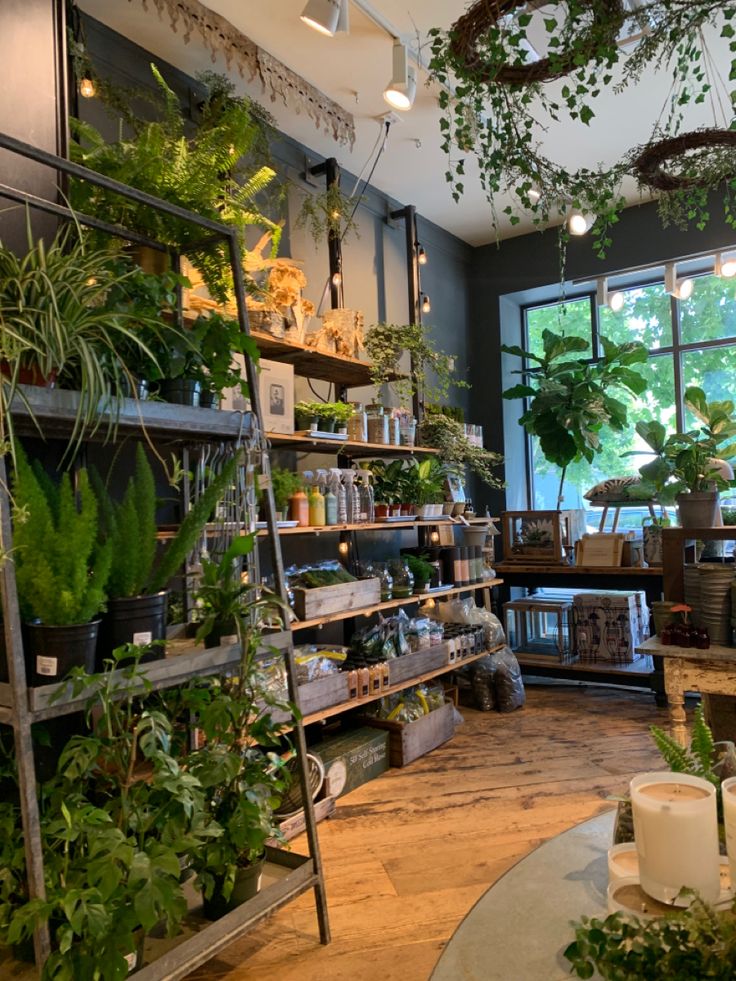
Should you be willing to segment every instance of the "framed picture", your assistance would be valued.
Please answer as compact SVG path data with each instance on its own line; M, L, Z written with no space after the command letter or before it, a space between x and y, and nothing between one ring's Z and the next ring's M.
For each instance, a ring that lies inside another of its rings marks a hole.
M270 432L289 435L294 434L294 370L293 365L262 359L259 363L259 391L264 430Z
M450 500L456 503L466 502L466 500L463 481L457 476L448 476L446 479L446 485Z

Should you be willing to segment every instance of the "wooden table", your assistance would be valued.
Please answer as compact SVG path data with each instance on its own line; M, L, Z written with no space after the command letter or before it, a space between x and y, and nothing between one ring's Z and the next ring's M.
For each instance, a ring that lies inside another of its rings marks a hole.
M700 650L672 645L662 645L656 635L643 643L637 648L641 652L661 657L664 664L664 687L669 709L672 735L681 746L688 746L688 736L684 704L685 692L694 691L707 694L736 696L736 648L713 644L708 650Z

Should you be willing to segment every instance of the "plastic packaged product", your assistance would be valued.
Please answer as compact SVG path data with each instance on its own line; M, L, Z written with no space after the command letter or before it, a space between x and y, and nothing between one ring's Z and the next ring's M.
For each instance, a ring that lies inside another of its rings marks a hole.
M411 621L411 626L412 636L415 638L416 650L428 649L431 645L430 621L426 618L417 618Z
M339 672L348 655L347 649L339 647L329 648L319 647L315 645L301 645L294 648L294 657L297 670L297 682L301 685Z
M257 670L262 677L265 689L277 698L284 699L288 697L288 686L285 666L283 656L277 655L267 655L257 660Z
M496 669L493 677L497 709L501 712L511 712L525 705L525 693L521 670L517 659L513 653L507 646L500 651L489 656L494 660Z
M430 646L434 647L442 643L444 638L444 628L441 622L434 620L429 620L430 630Z

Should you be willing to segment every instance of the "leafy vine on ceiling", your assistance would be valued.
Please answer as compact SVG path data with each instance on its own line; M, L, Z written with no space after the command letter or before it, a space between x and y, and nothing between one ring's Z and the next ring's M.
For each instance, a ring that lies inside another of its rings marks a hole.
M709 192L722 192L725 220L736 229L736 0L647 0L633 10L622 0L478 0L448 30L432 29L430 73L440 86L442 144L449 160L446 175L456 202L464 191L466 155L476 156L483 188L490 203L493 227L497 229L502 213L515 226L526 213L537 227L561 221L573 209L595 218L592 231L595 253L604 258L613 228L627 202L622 188L625 177L634 177L643 192L657 195L662 223L703 228L709 219ZM645 146L630 147L613 166L570 170L546 156L541 147L544 132L566 116L586 127L595 116L595 103L601 92L612 87L617 94L639 81L650 66L672 78L669 96ZM722 80L708 49L704 32L715 27L728 42L731 58L729 81ZM713 127L683 132L687 106L709 102L715 119ZM546 34L547 53L534 62L528 58L531 27ZM510 191L513 202L497 212L496 196ZM564 223L560 233L563 240L569 235ZM621 37L636 39L622 47Z

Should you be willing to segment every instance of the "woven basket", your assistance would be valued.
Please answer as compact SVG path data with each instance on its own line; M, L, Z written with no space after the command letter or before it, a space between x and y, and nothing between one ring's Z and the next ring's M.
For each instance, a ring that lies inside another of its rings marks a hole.
M301 810L303 806L303 801L299 779L299 765L296 757L292 757L288 762L286 767L291 776L291 782L281 801L279 808L275 813L276 818L283 819L291 816ZM324 781L324 768L320 759L308 752L307 759L309 778L309 783L313 801L318 796Z

